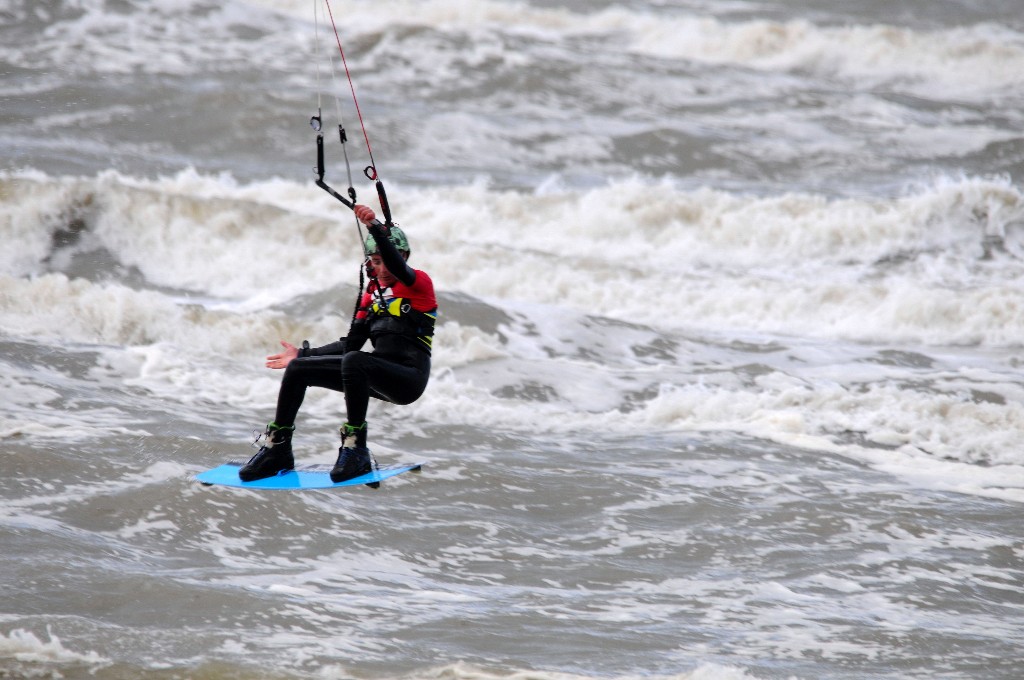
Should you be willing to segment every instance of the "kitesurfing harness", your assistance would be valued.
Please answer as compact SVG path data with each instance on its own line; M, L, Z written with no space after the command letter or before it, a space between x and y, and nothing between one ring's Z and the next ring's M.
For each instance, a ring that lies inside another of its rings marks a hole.
M393 298L383 307L379 301L375 301L366 309L369 335L376 348L384 336L391 335L401 336L413 340L413 345L429 355L432 349L432 343L436 319L436 311L422 312L415 310L407 298Z

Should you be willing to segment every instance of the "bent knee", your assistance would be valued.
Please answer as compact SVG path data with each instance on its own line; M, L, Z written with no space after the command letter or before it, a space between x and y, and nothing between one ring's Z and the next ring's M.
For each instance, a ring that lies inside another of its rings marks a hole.
M342 372L346 374L351 374L356 372L361 373L365 373L372 360L371 354L360 351L353 351L345 354L342 360Z

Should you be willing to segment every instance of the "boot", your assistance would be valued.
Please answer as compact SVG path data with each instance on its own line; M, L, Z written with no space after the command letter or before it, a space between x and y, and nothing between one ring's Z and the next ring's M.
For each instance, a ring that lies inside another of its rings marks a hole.
M366 422L360 426L356 427L346 423L340 428L341 444L337 461L330 473L331 480L335 483L349 480L371 472L373 468L370 452L366 445ZM372 488L379 488L379 482L373 482L366 485Z
M280 473L294 468L294 460L291 443L294 427L284 427L272 422L267 427L265 443L253 457L239 469L239 476L242 481L248 482L274 476Z

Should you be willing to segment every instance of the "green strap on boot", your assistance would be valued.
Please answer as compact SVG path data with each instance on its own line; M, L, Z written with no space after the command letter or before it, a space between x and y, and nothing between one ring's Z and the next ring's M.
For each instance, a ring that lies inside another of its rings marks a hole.
M364 421L359 427L346 422L339 429L341 438L342 448L353 446L356 447L366 447L367 422ZM354 444L349 444L349 440L354 440Z
M267 440L273 444L278 444L283 442L290 441L292 435L296 426L282 426L273 421L268 423L266 432Z

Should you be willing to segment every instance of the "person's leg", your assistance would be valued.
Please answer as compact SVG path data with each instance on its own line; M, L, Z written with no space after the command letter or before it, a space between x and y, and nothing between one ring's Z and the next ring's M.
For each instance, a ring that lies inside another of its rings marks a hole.
M365 421L370 397L397 404L409 404L421 396L426 387L429 376L429 357L415 357L419 362L401 363L364 352L349 352L343 359L341 372L343 380L348 419L348 423L358 426Z
M250 460L239 469L239 477L244 481L253 481L276 475L294 467L294 458L291 443L295 420L304 398L307 386L316 386L340 391L344 388L340 372L341 356L307 357L293 359L286 368L279 391L275 420L268 424L264 444Z
M342 374L342 356L321 356L319 357L302 357L294 359L287 366L280 386L274 422L283 427L294 427L296 417L304 399L307 387L321 387L337 391L344 391L344 384Z
M370 397L398 404L408 404L418 398L424 391L429 374L429 357L425 362L416 357L411 366L364 352L351 352L345 355L342 366L347 415L347 422L341 426L341 446L338 460L331 472L332 481L339 482L365 474L372 469L371 457L367 445L367 429L366 416Z

